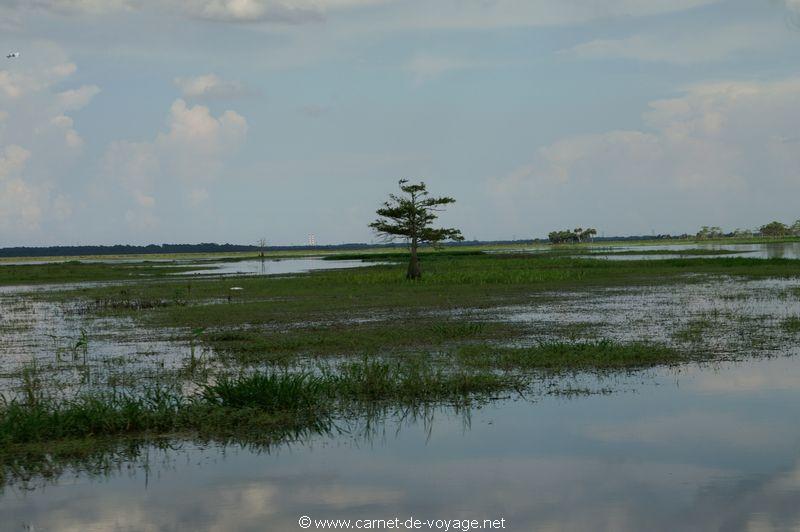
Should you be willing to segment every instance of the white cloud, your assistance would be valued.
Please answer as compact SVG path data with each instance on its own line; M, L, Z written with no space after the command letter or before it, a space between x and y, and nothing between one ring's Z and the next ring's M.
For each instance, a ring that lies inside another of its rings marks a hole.
M64 110L78 110L88 105L92 98L100 92L100 88L95 85L86 85L79 88L67 90L62 92L57 95L58 103Z
M481 67L481 63L476 61L452 56L425 53L421 53L414 56L406 65L406 70L411 73L414 79L418 83L423 83L431 80L450 72Z
M800 192L800 138L796 135L800 112L796 104L800 96L800 78L773 82L725 82L701 84L687 88L680 97L652 102L643 117L647 130L624 130L567 138L537 150L533 162L490 184L491 192L511 219L549 220L537 228L540 234L559 226L571 226L575 223L598 225L612 232L650 232L651 227L666 230L691 230L697 225L713 223L732 227L763 222L749 217L754 213L772 212L775 218L796 216L794 199ZM691 213L676 220L674 212Z
M580 58L593 59L614 59L618 58L679 64L693 64L726 59L736 53L748 50L766 50L780 47L782 34L775 31L774 27L750 24L682 33L667 33L643 34L620 39L599 39L580 44L560 52Z
M72 184L62 183L61 179L69 175L70 166L77 161L84 143L68 113L87 105L100 88L86 85L75 89L57 90L76 71L76 67L58 46L40 42L30 46L25 61L6 63L0 73L0 104L4 108L0 122L0 228L21 242L29 242L41 236L45 222L66 221L72 214L71 199L63 190L75 189Z
M216 75L211 73L199 76L186 78L180 77L174 78L174 83L181 91L184 98L193 99L222 99L238 97L245 94L246 92L242 84L237 81L229 81L221 79Z
M16 145L8 145L0 154L0 228L4 233L14 231L29 231L38 229L42 216L43 207L46 202L46 191L43 187L32 186L19 177L23 172L31 154L28 150Z
M65 63L52 66L45 69L38 68L34 65L24 70L0 70L0 97L5 97L9 99L17 99L30 94L43 91L66 78L75 71L75 65L71 63Z
M8 145L0 154L0 180L3 180L21 172L31 155L29 151L17 145Z
M188 204L196 205L206 201L209 195L206 186L219 177L226 161L235 153L246 137L247 123L243 117L230 109L215 118L207 107L201 105L189 106L183 99L178 99L172 105L168 114L166 131L158 134L153 141L145 142L116 141L110 145L103 159L102 174L107 189L119 188L125 195L130 206L125 215L125 220L131 229L138 231L151 231L159 226L158 208L160 195L170 195L175 189L180 190Z
M200 105L188 106L184 100L178 99L171 105L167 132L159 134L156 140L156 145L166 158L173 173L188 182L212 179L217 175L223 158L237 149L246 136L247 124L245 118L233 111L225 111L218 119L212 116L208 107Z

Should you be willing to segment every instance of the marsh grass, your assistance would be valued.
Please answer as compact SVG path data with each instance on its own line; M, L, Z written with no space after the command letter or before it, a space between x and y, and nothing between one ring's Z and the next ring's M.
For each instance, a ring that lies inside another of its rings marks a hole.
M646 368L658 365L672 365L693 360L691 355L660 344L640 342L623 344L604 339L604 340L584 342L545 342L531 347L504 347L484 345L464 346L458 350L457 355L461 363L468 367L479 368L542 370L561 372L567 371L626 370Z
M789 333L800 333L800 316L792 316L784 319L781 323L782 329Z
M525 330L522 325L494 322L463 321L437 317L427 319L399 317L395 320L370 323L338 323L327 326L301 327L284 330L230 330L206 333L201 339L225 362L248 365L253 364L287 364L301 355L318 357L373 354L386 355L391 353L440 349L449 345L498 338L507 338L517 336Z
M677 341L695 343L700 342L711 328L714 322L708 317L703 316L691 320L676 331L673 336Z
M46 449L49 444L58 446L70 441L82 441L86 445L112 437L152 438L177 434L192 434L208 437L221 437L255 435L263 441L281 441L329 431L335 416L356 415L371 404L382 402L394 407L427 403L467 404L476 399L519 388L521 381L516 377L438 368L422 357L389 362L365 359L345 364L335 372L323 371L318 374L283 372L259 372L247 375L223 376L201 388L197 394L186 396L174 388L154 387L141 394L103 393L85 393L68 400L57 400L37 391L20 399L4 400L0 406L0 462L33 449Z

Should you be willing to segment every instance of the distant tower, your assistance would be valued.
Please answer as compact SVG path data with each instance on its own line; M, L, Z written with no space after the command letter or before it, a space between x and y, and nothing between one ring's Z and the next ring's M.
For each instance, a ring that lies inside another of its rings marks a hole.
M316 246L316 238L314 234L312 233L308 235L308 246Z

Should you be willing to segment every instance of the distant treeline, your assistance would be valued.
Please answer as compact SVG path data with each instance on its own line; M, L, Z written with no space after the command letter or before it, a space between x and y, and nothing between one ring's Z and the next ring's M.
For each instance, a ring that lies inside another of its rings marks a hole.
M0 248L0 257L35 257L58 256L118 255L197 253L220 253L247 252L260 253L260 246L253 245L201 243L199 244L153 244L144 246L124 245L49 246L43 247L14 247ZM402 243L380 244L356 243L342 243L344 244L308 246L267 246L264 250L270 252L295 251L335 251L360 250L368 248L402 248L406 246ZM447 246L462 246L517 245L529 243L545 243L548 239L527 239L523 240L469 241L446 243ZM656 237L649 236L639 236L594 238L594 241L645 240L665 237L660 235Z

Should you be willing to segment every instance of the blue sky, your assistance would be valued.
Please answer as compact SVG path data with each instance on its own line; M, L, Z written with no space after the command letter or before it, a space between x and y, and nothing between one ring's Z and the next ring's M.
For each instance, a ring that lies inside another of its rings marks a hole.
M796 199L800 190L800 3L796 0L187 0L0 0L0 49L22 53L0 64L0 245L183 242L252 242L263 236L275 244L303 243L312 232L320 243L368 241L375 209L401 178L424 179L432 192L453 195L458 201L443 217L443 223L460 227L469 239L537 238L556 228L591 226L606 234L693 233L699 225L752 228L776 218L790 223L800 217Z

